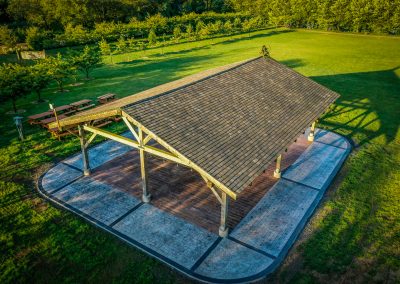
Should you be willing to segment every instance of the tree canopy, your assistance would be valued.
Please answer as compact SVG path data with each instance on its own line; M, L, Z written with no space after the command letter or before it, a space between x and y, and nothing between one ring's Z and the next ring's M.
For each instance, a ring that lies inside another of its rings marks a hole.
M89 74L91 70L99 66L101 61L101 57L100 53L98 49L93 47L85 46L85 47L82 52L74 52L72 55L71 62L73 66L74 66L85 74L86 79L89 79Z
M71 58L63 58L60 53L59 55L58 53L57 57L47 57L43 62L47 65L48 71L49 76L56 82L59 88L59 92L63 92L65 91L64 86L65 81L72 77L75 74L76 68L72 63L72 62Z
M3 98L11 100L13 105L13 109L16 114L17 110L16 105L16 100L20 97L30 93L30 81L28 77L28 72L27 68L18 64L4 64L0 66L0 94Z
M41 95L41 91L47 87L52 79L49 73L49 68L45 61L41 60L38 60L34 65L27 67L29 68L28 73L28 77L30 81L30 89L35 92L36 92L37 96L37 100L38 102L42 102Z

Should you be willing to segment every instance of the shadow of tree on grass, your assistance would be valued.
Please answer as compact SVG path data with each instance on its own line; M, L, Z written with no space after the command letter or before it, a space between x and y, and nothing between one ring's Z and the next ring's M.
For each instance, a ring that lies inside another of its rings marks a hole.
M339 93L341 96L336 102L332 110L322 118L320 124L327 128L350 137L360 146L376 139L381 139L380 143L387 144L395 140L399 131L400 121L400 80L395 72L399 67L387 70L368 72L312 77L312 79L325 86Z

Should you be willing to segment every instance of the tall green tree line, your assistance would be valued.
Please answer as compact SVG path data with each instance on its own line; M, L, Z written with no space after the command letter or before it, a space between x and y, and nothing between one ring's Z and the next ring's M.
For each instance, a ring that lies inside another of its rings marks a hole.
M3 23L11 24L14 27L20 27L35 26L42 29L55 31L63 30L66 25L70 24L74 26L81 25L86 28L93 28L95 23L108 22L112 21L117 22L128 22L133 17L142 20L149 16L157 14L167 17L185 14L193 12L200 13L208 11L221 12L225 12L230 9L223 0L168 0L164 1L144 0L0 0L0 7L2 11L0 15Z
M231 7L237 11L244 12L267 18L270 23L276 25L283 25L291 27L314 28L329 30L360 32L369 32L395 34L400 34L400 0L229 0Z

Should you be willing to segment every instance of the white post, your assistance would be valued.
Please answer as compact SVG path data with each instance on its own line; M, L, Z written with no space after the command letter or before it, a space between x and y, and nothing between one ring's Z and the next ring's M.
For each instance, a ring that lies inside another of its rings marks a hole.
M273 175L274 175L275 178L281 178L281 164L282 156L281 154L277 157L276 162L276 168Z
M221 217L219 231L219 236L222 237L226 237L228 236L228 232L229 230L227 224L228 213L229 205L229 198L225 192L222 192L221 214Z
M82 125L78 125L78 130L80 141L81 149L82 153L83 171L84 175L86 176L90 175L90 168L87 150L86 145L85 147L86 141L85 136L85 132Z
M309 135L308 136L308 141L313 142L314 140L315 132L315 128L316 122L313 122L311 126Z
M148 183L147 168L146 153L144 149L143 140L143 132L139 127L139 141L140 147L139 145L140 163L142 182L142 191L143 189L142 200L143 202L148 203L150 202L151 196L148 192Z

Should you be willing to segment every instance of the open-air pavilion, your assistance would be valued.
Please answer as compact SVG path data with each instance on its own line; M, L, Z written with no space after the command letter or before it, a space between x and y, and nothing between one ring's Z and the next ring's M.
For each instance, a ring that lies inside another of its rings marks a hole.
M187 191L193 194L174 194L172 198L182 199L188 197L190 206L197 202L203 203L205 186L210 197L220 204L218 229L210 227L210 223L196 220L196 211L187 211L180 216L196 225L204 224L205 229L219 234L219 242L212 244L204 255L198 258L186 269L183 264L171 265L189 275L188 270L197 272L212 250L218 251L218 243L223 239L229 237L230 200L240 204L240 199L252 200L235 211L231 224L244 228L243 222L256 214L254 207L271 188L279 188L283 183L276 183L281 177L282 166L291 167L291 179L287 178L293 185L321 191L314 194L309 204L303 206L300 217L277 254L264 252L265 257L276 259L285 253L304 223L315 207L349 151L348 143L342 137L320 130L318 151L309 147L316 137L315 121L326 111L339 95L268 57L260 57L206 71L169 83L162 85L55 122L50 127L57 127L63 130L71 130L78 128L82 151L78 160L63 163L71 168L79 168L85 176L117 184L123 176L136 175L127 170L134 162L140 170L141 204L157 203L157 193L150 187L152 174L156 167L171 167L174 163L183 169L176 174L181 178L197 175L203 180L203 186L188 186ZM110 164L98 163L99 155L114 154L106 151L97 153L97 157L88 153L88 146L98 134L128 147ZM129 130L130 135L119 135L93 126L93 121L120 116ZM113 227L140 206L135 203L131 209L109 222L107 226ZM79 176L74 174L63 186L47 190L47 197L72 184ZM172 170L152 187L161 187L171 179ZM244 241L237 242L262 254L263 249ZM42 188L50 185L51 173L43 177ZM292 206L289 199L280 198L281 206ZM323 176L320 185L313 184L315 176ZM324 168L323 155L333 167ZM313 177L304 173L311 168L317 174ZM137 151L135 158L126 154L133 149ZM207 219L209 211L200 213L201 218ZM243 272L238 278L247 279L250 275ZM216 279L204 272L205 280ZM262 180L269 180L265 184L266 190L258 190L263 187ZM202 191L202 195L192 198L196 191ZM239 241L238 233L234 231L232 235ZM295 175L302 176L303 180L297 180ZM157 257L163 260L163 256L153 253ZM246 231L252 235L250 226ZM291 162L285 164L285 157ZM318 160L310 163L312 157ZM123 184L133 184L132 180ZM317 152L322 156L315 157ZM182 191L186 190L183 183ZM307 136L302 135L307 131Z

